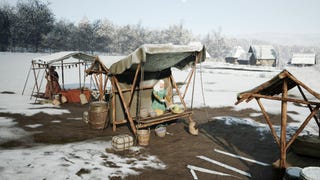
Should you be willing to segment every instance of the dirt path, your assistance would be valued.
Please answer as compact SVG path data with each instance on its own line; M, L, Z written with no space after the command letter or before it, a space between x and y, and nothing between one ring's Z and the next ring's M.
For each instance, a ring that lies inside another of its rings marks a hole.
M231 166L250 173L253 179L279 179L279 172L272 166L262 166L234 158L214 152L214 148L220 150L254 159L271 164L278 159L279 153L277 146L270 133L268 133L263 136L254 127L247 125L226 125L223 121L215 120L212 117L223 116L231 116L240 118L249 117L256 121L264 123L263 116L250 117L250 113L258 113L253 110L233 111L231 107L220 108L194 109L194 113L193 117L197 122L201 132L197 137L189 134L185 120L177 120L167 125L167 131L172 134L161 138L156 136L152 127L151 129L150 144L144 148L148 153L156 156L168 166L165 170L160 170L148 169L141 171L141 175L137 176L130 176L126 179L193 179L187 167L188 164L226 173L232 175L232 177L226 177L197 172L199 179L233 179L236 177L243 179L250 179L248 177L197 158L197 156L202 155ZM62 108L68 109L71 113L67 113L62 115L51 115L40 113L30 117L17 114L0 113L0 116L14 118L18 126L29 132L34 132L31 138L23 138L1 144L1 148L31 147L40 144L61 144L80 141L97 138L109 140L114 136L119 134L130 133L129 128L125 125L117 128L117 132L113 132L111 127L103 130L98 130L92 129L82 121L82 115L83 111L88 110L88 105L72 104L62 104ZM302 157L298 157L302 160L298 163L312 162L316 165L320 166L320 159L313 159ZM270 119L275 119L273 123L277 124L280 115L272 115ZM32 128L25 126L32 124L42 124L42 126ZM290 154L290 158L294 159L298 156Z

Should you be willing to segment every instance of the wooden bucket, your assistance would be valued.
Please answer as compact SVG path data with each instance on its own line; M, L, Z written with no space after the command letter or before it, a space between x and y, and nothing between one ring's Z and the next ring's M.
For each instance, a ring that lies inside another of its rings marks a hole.
M139 145L143 146L147 146L149 143L150 135L150 131L145 129L141 130L137 130L137 134L138 140Z
M89 124L91 128L96 129L103 129L107 120L108 111L108 107L106 102L98 101L99 102L94 102L90 103L89 112Z

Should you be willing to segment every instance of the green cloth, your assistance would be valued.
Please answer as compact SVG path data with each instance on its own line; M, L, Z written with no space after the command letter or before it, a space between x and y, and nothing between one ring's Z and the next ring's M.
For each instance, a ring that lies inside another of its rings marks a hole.
M166 110L166 106L165 102L161 102L161 100L164 100L166 96L167 92L164 88L163 90L161 90L157 91L153 90L153 96L154 96L152 104L152 109L154 110L159 109L164 111Z

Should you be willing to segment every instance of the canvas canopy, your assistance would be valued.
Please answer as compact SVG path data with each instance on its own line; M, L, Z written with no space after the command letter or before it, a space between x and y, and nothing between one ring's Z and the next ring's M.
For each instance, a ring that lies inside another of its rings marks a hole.
M83 62L92 62L97 57L80 52L76 51L65 51L63 52L59 52L48 55L35 58L32 59L33 64L52 65L59 63L64 60L71 58L71 63L73 62L77 62L80 60Z
M29 74L32 69L35 81L34 87L31 96L39 97L43 97L42 89L42 82L46 74L50 72L48 69L52 66L60 67L61 72L59 80L63 91L65 89L65 76L66 78L65 70L71 68L75 68L75 70L79 72L73 75L78 75L79 81L79 93L81 88L83 89L81 80L84 80L85 82L84 73L80 73L97 58L97 56L89 55L81 52L75 51L65 51L63 52L59 52L44 56L33 58L31 62L31 65L25 85L25 87L29 77Z
M184 101L184 98L190 83L195 72L196 64L205 61L206 55L206 51L204 45L182 45L160 44L145 44L126 57L116 62L110 66L108 75L110 78L112 86L111 93L111 105L109 111L110 119L113 124L114 132L116 129L116 125L129 122L133 133L136 133L136 128L142 128L153 125L184 117L188 118L191 123L192 119L191 117L192 111L188 110ZM167 91L166 100L168 104L172 104L181 103L186 111L180 114L175 114L168 112L164 112L164 115L154 117L141 117L140 110L144 110L148 112L153 111L151 106L153 99L152 93L154 85L160 80L163 80ZM187 80L184 91L179 89L171 71L171 67L182 69L191 66ZM181 102L175 102L173 96L178 96Z
M204 46L200 45L182 45L160 44L146 44L141 46L128 56L113 64L111 66L109 70L110 75L120 74L128 70L134 70L137 68L137 64L143 64L144 70L146 72L152 72L161 71L167 69L171 67L175 67L179 69L182 69L194 62L195 56L193 55L200 54L199 62L203 62L205 60L206 52Z

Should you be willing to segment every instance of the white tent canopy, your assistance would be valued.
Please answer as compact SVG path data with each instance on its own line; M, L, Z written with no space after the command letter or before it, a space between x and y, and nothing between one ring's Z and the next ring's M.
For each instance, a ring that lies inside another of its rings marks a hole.
M62 90L66 90L65 87L65 78L70 78L70 74L73 80L75 75L78 76L79 83L78 88L82 90L85 85L85 74L84 72L88 66L98 58L97 56L86 54L82 52L74 51L62 51L64 52L59 52L48 55L40 56L42 57L33 58L31 62L31 67L29 72L33 69L33 73L35 82L34 87L32 92L32 96L39 97L44 93L41 92L43 89L42 82L45 76L49 72L48 70L52 65L61 69L60 83L62 87ZM72 69L73 73L65 73L66 69ZM25 84L27 83L28 79L30 73L29 73Z
M86 54L81 52L75 51L62 51L64 52L59 52L48 55L35 58L31 59L34 64L51 65L55 65L61 62L61 61L68 60L68 63L78 63L80 59L81 62L92 62L97 57L95 56Z

